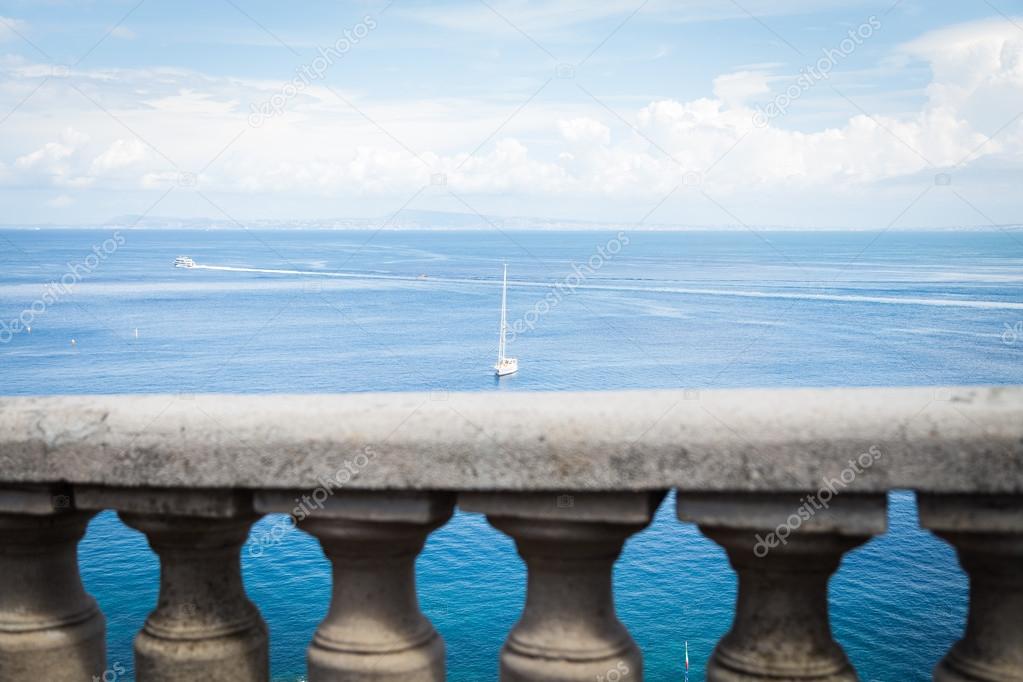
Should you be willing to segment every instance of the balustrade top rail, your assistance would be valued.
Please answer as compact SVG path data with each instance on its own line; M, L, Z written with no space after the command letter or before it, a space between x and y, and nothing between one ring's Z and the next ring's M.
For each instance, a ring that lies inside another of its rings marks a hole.
M819 488L823 477L838 477L856 456L873 448L881 455L847 485L849 490L874 493L900 487L935 493L1023 493L1023 387L996 387L669 391L577 393L411 393L325 395L145 395L0 398L0 482L208 488L312 488L344 466L353 472L348 489L503 491L529 490L634 491L674 488L698 491L798 491Z

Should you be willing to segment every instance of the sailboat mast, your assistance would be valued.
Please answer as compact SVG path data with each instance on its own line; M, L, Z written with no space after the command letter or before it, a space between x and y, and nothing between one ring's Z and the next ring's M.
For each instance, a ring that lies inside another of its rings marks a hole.
M500 333L498 363L504 361L506 344L506 328L507 324L506 317L506 303L507 281L507 264L504 264L504 270L502 292L501 310Z

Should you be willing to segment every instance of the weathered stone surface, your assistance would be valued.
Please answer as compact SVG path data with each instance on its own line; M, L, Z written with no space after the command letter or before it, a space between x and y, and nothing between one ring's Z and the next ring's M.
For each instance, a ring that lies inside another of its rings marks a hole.
M315 633L307 655L309 682L442 682L445 678L445 648L443 640L420 610L416 593L414 563L429 533L451 517L454 500L451 495L399 494L392 505L392 493L340 493L307 516L299 516L298 526L318 539L333 567L333 591L329 612ZM275 508L272 498L260 502ZM287 496L275 504L287 504Z
M741 496L727 493L681 493L676 499L678 518L704 526L734 529L761 529L774 530L781 525L797 525L801 532L825 532L843 535L879 535L887 531L887 501L884 495L846 493L822 499L819 490L805 494L791 493L759 493Z
M970 603L965 632L935 669L933 678L937 682L1015 682L1023 680L1023 496L919 495L920 524L955 546L960 563L970 580Z
M693 392L652 391L595 393L379 394L271 396L90 396L0 399L0 469L6 482L69 482L123 486L312 489L333 478L349 489L548 490L639 490L800 491L817 489L823 477L839 475L851 459L875 446L884 455L849 487L864 493L902 487L933 492L1023 493L1023 387L970 388L741 390Z
M642 682L643 664L640 650L616 615L612 591L612 570L626 539L646 526L663 495L659 493L613 493L602 496L585 494L559 506L551 495L481 494L461 494L459 505L468 510L485 513L491 525L514 538L520 555L528 566L527 596L522 616L509 634L501 653L500 681L504 682L587 682L591 680L624 679ZM599 503L602 498L608 503L603 509Z
M254 494L255 506L260 513L289 513L299 521L307 517L373 522L392 522L430 525L451 515L455 497L449 494L414 491L359 491L347 490L329 491L323 488L311 490L290 491L270 490L258 491Z
M73 506L70 487L65 485L39 485L27 484L25 485L0 487L0 513L47 515L68 510Z
M466 511L483 513L489 516L508 518L544 519L552 520L646 525L650 520L664 494L634 493L584 493L518 493L513 495L502 493L463 493L458 496L459 507Z
M79 509L94 510L115 509L119 511L142 514L180 516L200 518L218 518L231 519L253 515L252 493L245 491L226 489L179 489L175 490L77 485L74 489L74 506Z
M269 677L269 656L267 628L257 609L246 597L241 576L239 554L255 516L250 514L234 518L208 518L122 512L120 517L128 525L145 533L161 563L160 594L156 609L150 613L135 641L135 663L138 682L191 682L202 678L222 682L265 682Z
M716 647L707 666L707 682L796 682L854 682L858 679L845 654L831 635L827 599L829 578L838 567L844 553L867 541L873 533L884 532L886 513L885 495L839 495L820 508L807 501L807 495L697 495L690 499L684 493L678 496L679 518L699 523L702 533L724 547L740 581L733 625Z
M77 546L91 515L75 511L48 515L0 514L0 680L46 680L50 682L78 682L102 676L105 670L105 621L94 599L86 593L78 575Z

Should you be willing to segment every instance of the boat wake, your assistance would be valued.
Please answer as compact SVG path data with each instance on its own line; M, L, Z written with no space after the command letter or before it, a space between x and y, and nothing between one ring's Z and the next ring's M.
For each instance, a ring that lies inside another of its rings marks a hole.
M889 296L804 291L800 292L786 291L699 288L693 287L653 286L647 287L623 285L582 283L572 286L562 282L528 281L519 280L506 283L511 288L557 289L560 285L563 290L680 294L685 295L837 302L842 303L870 303L888 305L901 305L1003 310L1023 310L1023 303L1019 302L990 300ZM350 272L312 271L306 270L258 268L195 264L188 269L265 274L319 277L355 280L377 280L407 282L422 284L438 283L500 286L502 281L487 279L390 275Z

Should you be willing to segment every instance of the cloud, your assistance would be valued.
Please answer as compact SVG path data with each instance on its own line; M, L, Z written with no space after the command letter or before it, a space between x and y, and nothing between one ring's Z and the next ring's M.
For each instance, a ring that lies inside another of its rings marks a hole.
M13 18L0 15L0 42L5 42L19 36L19 34L24 34L29 28L27 22Z
M19 184L35 184L43 186L70 187L85 187L93 184L93 179L80 171L83 147L90 141L89 135L68 126L59 136L58 140L47 142L33 151L17 158L13 164L17 172L12 177Z
M90 170L90 175L103 175L112 171L124 169L138 164L149 157L149 149L139 140L135 138L129 139L118 139L113 142L108 149L91 161Z
M954 112L964 120L981 129L993 132L1023 111L1023 31L1019 27L1023 22L1023 18L1012 20L987 20L958 25L935 31L901 47L902 54L928 62L934 78L927 89L930 106Z
M770 78L769 72L744 70L719 76L713 80L713 90L715 97L729 105L736 106L742 105L752 99L766 94L770 92L769 82Z
M898 114L860 113L821 129L794 129L798 123L781 119L757 128L754 104L782 91L789 81L778 78L780 64L753 64L722 74L705 84L712 95L689 98L654 98L625 105L619 101L568 103L537 98L509 121L509 99L479 97L375 100L344 92L373 123L325 90L310 88L256 130L247 126L248 105L281 90L279 82L214 76L181 69L103 69L75 72L76 85L117 116L117 121L55 78L27 103L0 147L8 152L0 160L16 170L0 182L63 187L158 189L173 185L182 170L206 169L198 180L203 190L266 196L407 198L429 184L433 173L445 173L450 190L466 195L549 199L553 205L564 199L652 202L696 176L705 190L724 201L740 196L796 197L810 189L820 203L862 188L877 192L956 166L994 162L1018 172L1023 164L1023 122L1009 123L1023 108L1023 34L1008 22L987 21L943 29L898 47L899 55L930 67L932 78L916 110ZM0 71L23 92L40 78L30 63L0 60ZM55 138L33 119L31 109L75 124ZM501 133L476 153L470 151L501 125ZM795 217L799 203L788 200L788 211Z
M591 118L578 118L570 120L563 120L558 122L558 127L563 138L571 146L578 147L607 146L610 142L610 129L602 123Z
M430 4L417 7L397 7L392 12L423 23L449 29L488 34L513 34L518 30L546 39L573 42L578 38L572 29L599 22L618 21L635 13L638 5L634 0L606 0L599 2L584 0L496 0L486 4L473 2L449 4L442 9ZM731 19L747 19L751 14L761 17L808 13L808 4L803 0L745 0L742 5L716 0L650 0L642 4L639 20L646 18L675 23L710 22ZM853 4L870 5L866 0L819 0L813 4L813 12L837 8L847 8Z
M15 166L22 170L38 169L51 174L60 174L67 170L69 160L76 152L81 145L89 140L87 135L69 127L62 132L58 141L49 142L32 152L19 157L15 160Z
M125 40L134 40L137 36L135 32L126 26L120 25L111 29L110 34L111 36Z
M56 142L51 142L46 144L42 147L30 153L16 159L15 164L16 167L23 170L41 167L45 165L52 165L64 161L74 153L74 149L66 145Z
M238 100L218 101L215 94L198 92L188 89L183 89L175 94L153 99L145 100L145 104L159 111L178 114L228 114L237 110L239 104Z

